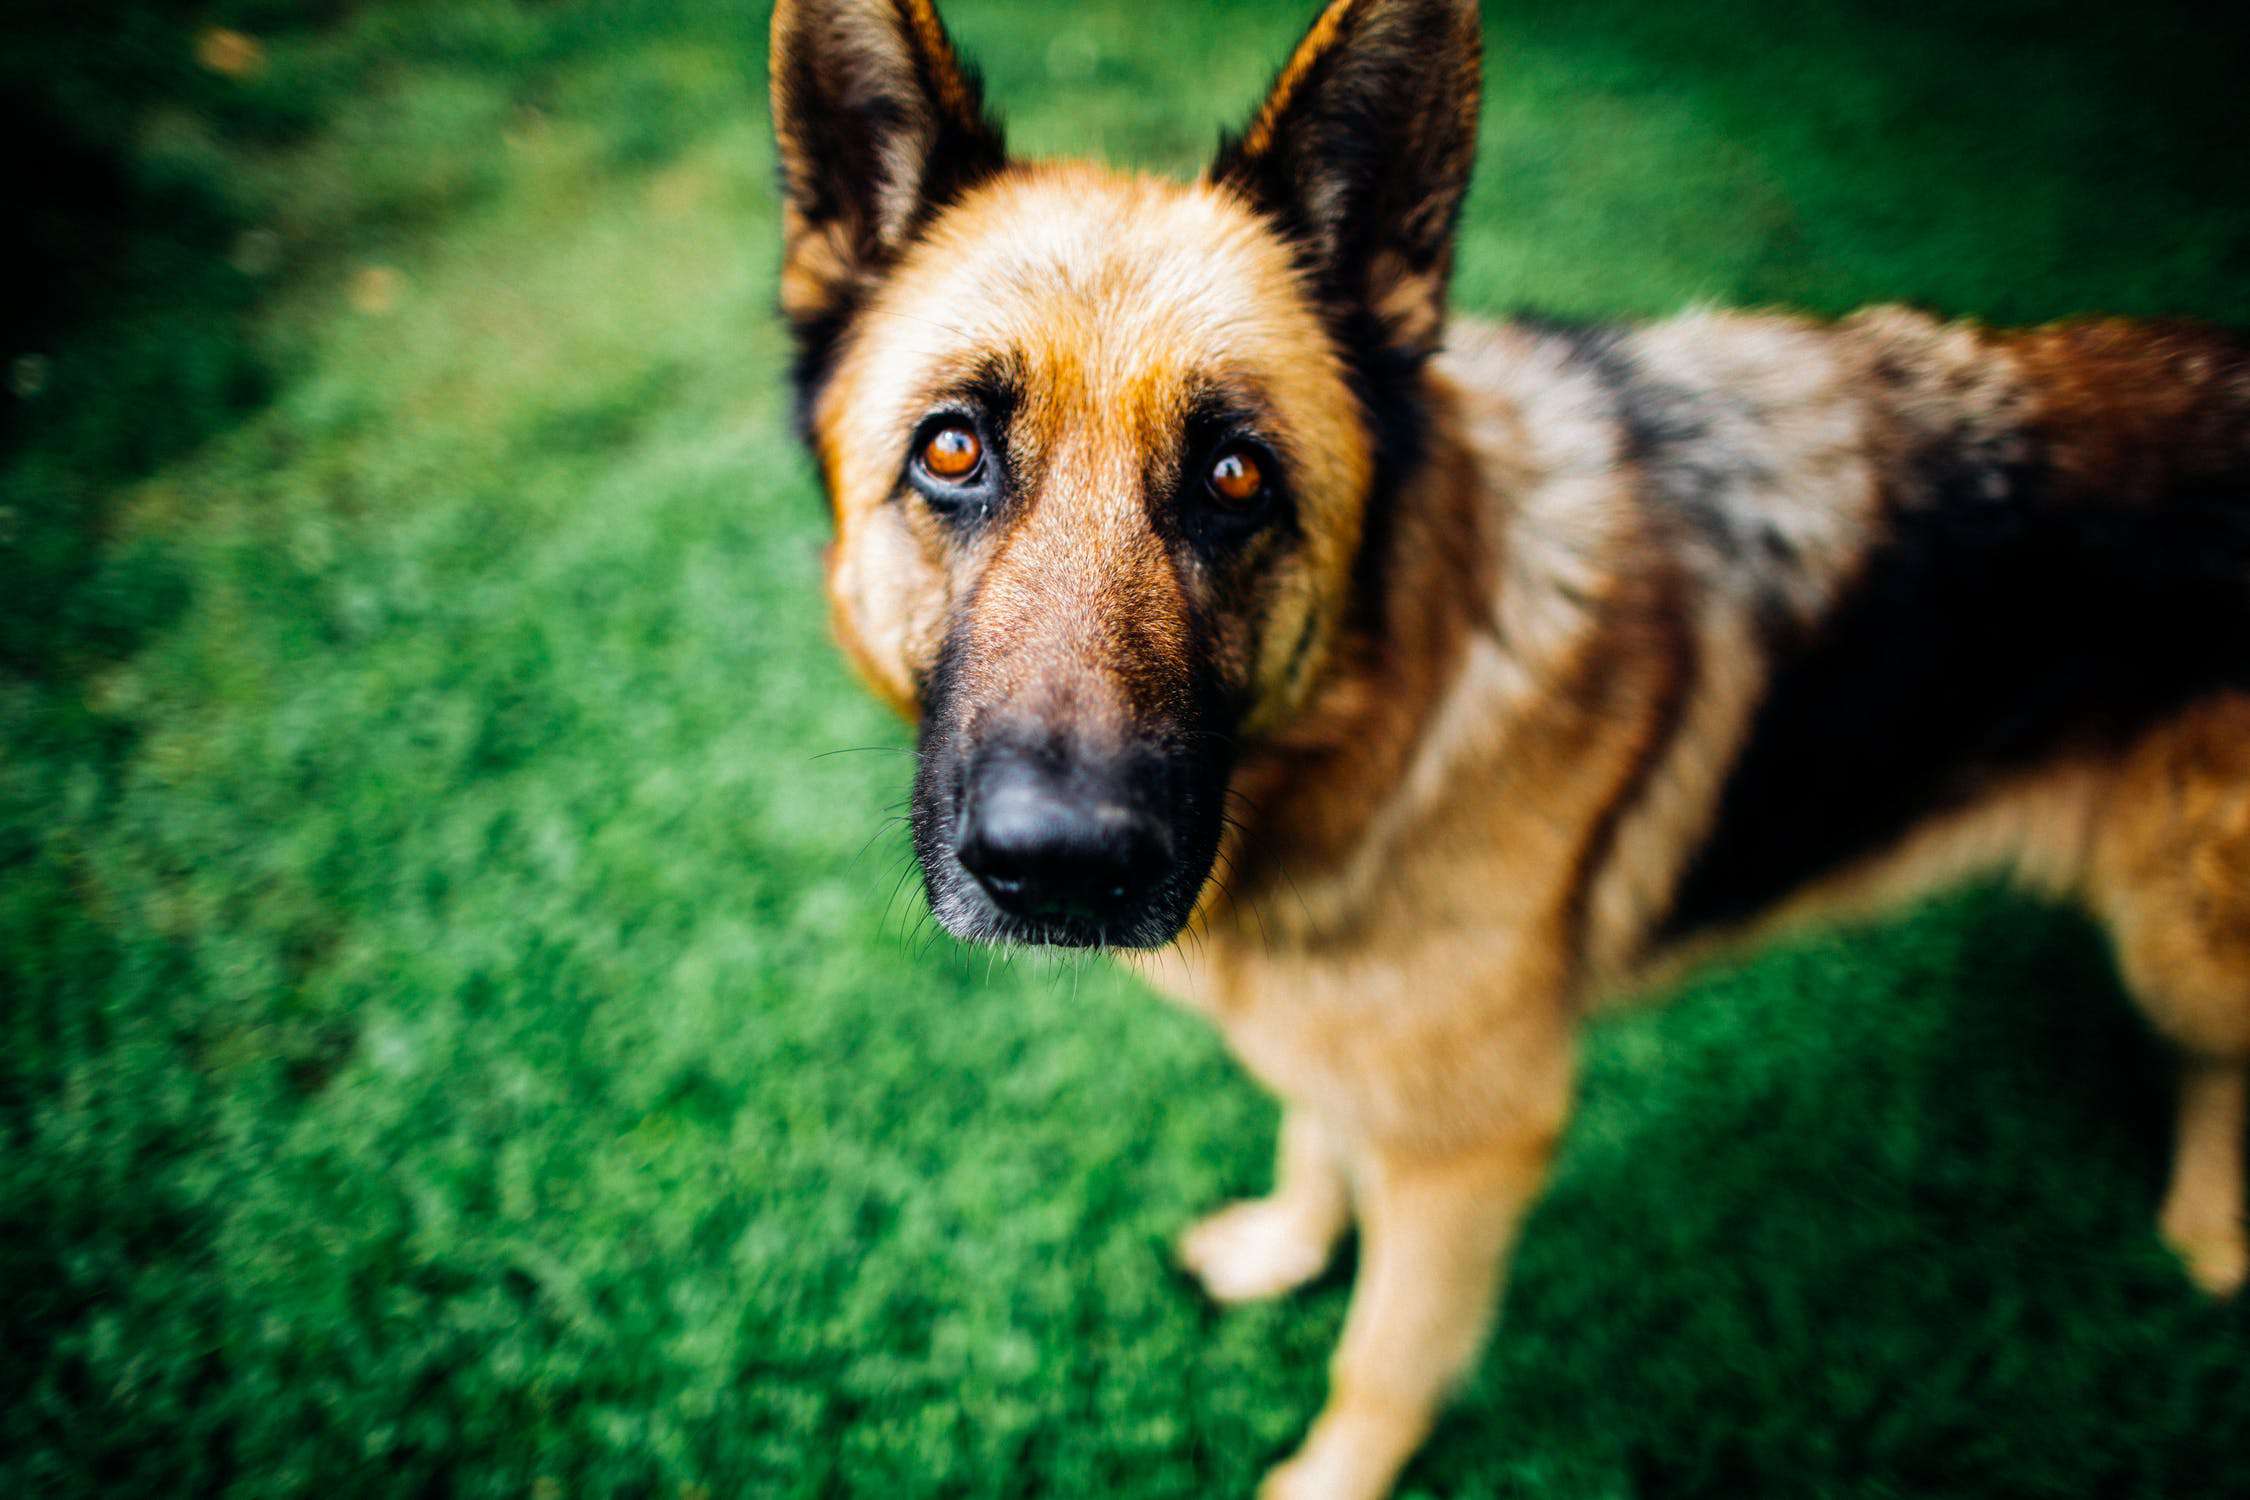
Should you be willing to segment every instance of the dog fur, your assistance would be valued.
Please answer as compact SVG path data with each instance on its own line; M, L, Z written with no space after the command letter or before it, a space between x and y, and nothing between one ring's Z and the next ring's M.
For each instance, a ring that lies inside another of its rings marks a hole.
M1100 942L1211 1020L1286 1105L1275 1190L1191 1229L1181 1257L1220 1300L1275 1296L1316 1275L1350 1226L1362 1237L1356 1289L1323 1414L1267 1493L1347 1498L1385 1493L1486 1337L1511 1240L1571 1110L1576 1024L1591 1004L1648 990L1710 953L1810 918L1868 909L1977 874L2082 902L2109 926L2130 992L2183 1057L2177 1159L2159 1227L2201 1285L2223 1295L2245 1279L2242 1156L2250 1046L2250 347L2211 328L2099 320L2008 333L1883 307L1832 324L1777 314L1700 313L1637 327L1448 318L1444 296L1478 110L1480 19L1469 0L1332 0L1245 129L1192 185L1011 157L928 0L782 0L773 19L773 97L786 209L781 304L797 336L801 414L837 523L827 576L837 637L866 681L922 731L913 824L937 916L970 940ZM996 747L1161 825L1155 865L1106 922L1052 927L999 906L958 844ZM936 419L973 426L985 453L974 503L935 499L913 468L917 437ZM1214 505L1201 472L1227 443L1255 452L1276 480L1253 517Z

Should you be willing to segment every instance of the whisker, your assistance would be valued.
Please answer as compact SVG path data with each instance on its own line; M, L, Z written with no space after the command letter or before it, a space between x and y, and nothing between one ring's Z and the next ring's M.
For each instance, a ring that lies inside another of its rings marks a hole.
M902 866L885 903L878 932L888 928L892 910L897 904L900 896L917 872L910 851L898 862Z
M912 747L888 745L867 745L838 748L808 756L808 762L824 760L836 756L863 753L887 753L911 755L919 758L922 752Z
M894 816L883 819L878 825L875 831L861 847L848 864L847 869L853 866L894 826L906 824L908 820L902 816Z
M903 320L915 322L949 333L966 340L975 340L977 335L962 327L939 320L919 316L894 309L880 308L872 308L865 310L871 315L895 317Z

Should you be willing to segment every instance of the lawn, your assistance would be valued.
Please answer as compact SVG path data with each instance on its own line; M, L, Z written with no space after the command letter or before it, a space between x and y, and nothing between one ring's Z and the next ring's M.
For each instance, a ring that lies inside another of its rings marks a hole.
M828 647L817 588L825 519L782 390L761 6L612 0L262 3L14 13L0 79L67 175L19 235L0 521L0 1494L1194 1496L1241 1493L1316 1409L1348 1277L1279 1306L1219 1313L1167 1264L1166 1241L1194 1212L1263 1184L1275 1113L1200 1027L1099 966L965 951L928 931L886 814L904 791L906 733L854 689ZM2083 924L1990 892L1966 892L1879 927L1814 934L1595 1029L1581 1115L1524 1241L1499 1343L1406 1484L1426 1496L2201 1496L2250 1492L2250 1308L2199 1301L2150 1233L2167 1146L2167 1074ZM1883 298L2010 322L2096 310L2250 320L2241 13L2215 6L1494 0L1487 122L1457 289L1465 308L1641 316L1704 300L1844 308ZM1252 103L1308 5L954 0L1020 147L1189 172Z

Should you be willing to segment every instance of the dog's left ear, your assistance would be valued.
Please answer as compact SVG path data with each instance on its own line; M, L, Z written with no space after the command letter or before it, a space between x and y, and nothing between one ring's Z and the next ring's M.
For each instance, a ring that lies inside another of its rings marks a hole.
M832 334L873 277L883 272L935 211L1007 165L1002 132L985 111L978 77L960 60L931 0L779 0L771 22L771 94L784 201L783 309L811 358L824 332Z
M1416 363L1436 347L1442 328L1456 222L1472 168L1481 85L1481 31L1476 0L1332 0L1291 57L1241 137L1225 141L1209 178L1238 192L1277 222L1295 245L1325 305L1350 328L1368 333L1391 355Z

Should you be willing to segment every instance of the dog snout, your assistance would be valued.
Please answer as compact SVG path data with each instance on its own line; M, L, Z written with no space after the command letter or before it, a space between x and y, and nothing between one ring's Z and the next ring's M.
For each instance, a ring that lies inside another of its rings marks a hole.
M1173 862L1172 838L1163 820L1150 810L1127 762L1061 764L1016 753L985 758L968 780L958 828L955 855L998 907L1024 920L1101 926L1125 920L1142 908Z

